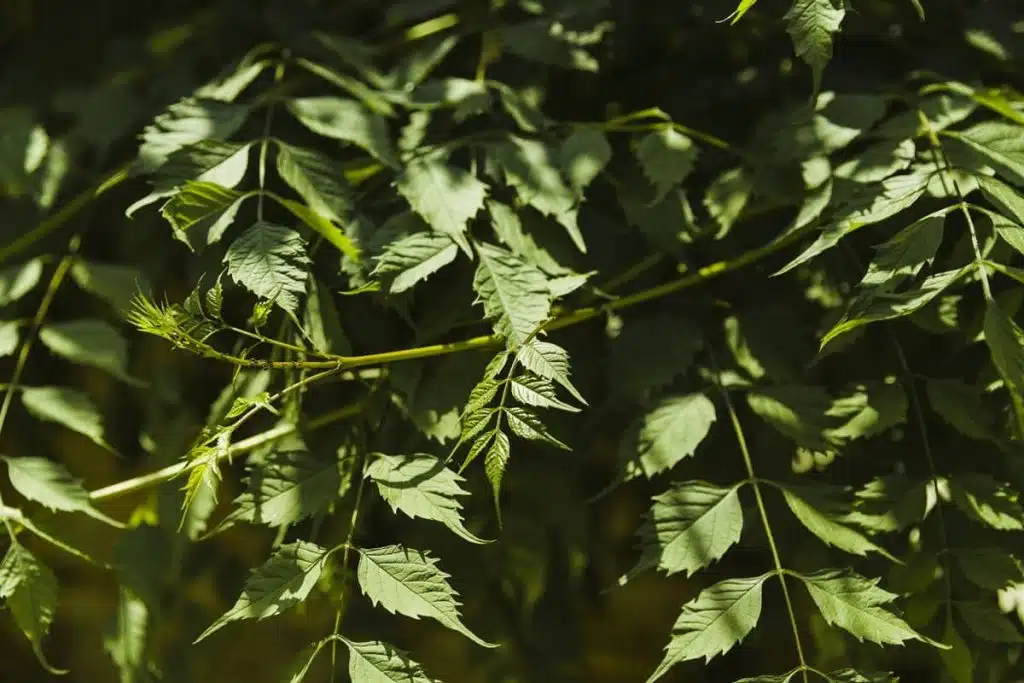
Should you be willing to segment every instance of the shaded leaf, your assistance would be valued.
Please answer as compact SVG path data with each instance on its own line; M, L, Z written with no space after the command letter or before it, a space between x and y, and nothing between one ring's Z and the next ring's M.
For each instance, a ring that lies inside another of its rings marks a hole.
M1022 126L998 121L986 121L954 135L958 139L964 142L983 156L998 170L1009 175L1017 183L1024 182L1024 142L1021 135Z
M1016 531L1024 529L1024 512L1017 499L1017 494L1007 486L1000 483L987 474L975 473L966 473L950 479L949 483L951 499L960 510L974 521L1000 531Z
M76 284L81 288L107 302L115 310L123 316L132 309L132 302L138 292L147 296L151 293L152 288L147 278L139 269L131 266L75 260L70 272Z
M38 660L49 673L56 674L68 673L51 666L42 652L42 641L49 631L57 605L58 582L52 571L19 543L12 541L0 565L0 599L5 600L7 607L19 628L29 641Z
M560 166L577 196L582 198L585 190L607 165L612 156L612 149L603 133L596 128L586 127L578 127L563 142L559 151Z
M242 203L247 195L211 182L189 180L185 186L163 205L160 212L171 225L177 238L193 249L197 244L200 248L218 242L233 222Z
M341 166L325 155L315 150L280 143L276 160L278 172L283 180L298 194L313 211L329 221L343 224L351 211L351 191L341 172Z
M18 300L30 292L39 283L43 269L41 260L37 258L16 266L8 267L0 270L0 307L6 306Z
M787 505L803 526L827 545L835 547L847 553L863 556L870 552L875 552L893 560L893 556L872 542L859 532L832 519L810 502L800 497L790 487L782 489Z
M781 385L768 387L758 387L747 394L747 403L754 412L784 435L794 440L798 445L820 450L827 450L833 445L825 435L831 421L826 417L831 407L832 400L824 389L816 386Z
M655 198L649 203L654 204L658 202L674 187L681 183L693 170L699 151L690 138L678 131L672 125L662 125L643 137L635 147L636 155L644 174L656 189Z
M385 283L390 293L397 294L407 290L455 260L458 253L458 246L452 239L443 233L431 232L422 232L413 234L388 244L377 260L371 275L379 278Z
M954 378L929 378L926 382L926 395L931 406L940 417L957 430L969 438L983 440L991 439L995 436L991 426L992 421L990 412L984 406L980 392L966 383Z
M138 381L130 377L126 371L128 356L127 343L117 330L105 322L99 320L85 319L47 325L40 330L39 338L50 351L74 363L98 368L128 382L138 384Z
M1024 431L1024 347L1024 334L1014 321L1004 312L996 301L989 299L986 304L983 328L986 342L990 352L993 363L1003 380L1006 388L1010 395L1017 419L1017 433Z
M336 97L310 97L293 99L286 104L290 112L304 125L315 133L354 144L362 148L384 163L392 167L397 166L397 159L391 144L387 124L383 117L356 100Z
M787 31L791 37L797 54L811 67L814 77L814 91L819 90L823 69L832 56L832 35L838 31L846 11L842 0L794 0L785 17L787 24Z

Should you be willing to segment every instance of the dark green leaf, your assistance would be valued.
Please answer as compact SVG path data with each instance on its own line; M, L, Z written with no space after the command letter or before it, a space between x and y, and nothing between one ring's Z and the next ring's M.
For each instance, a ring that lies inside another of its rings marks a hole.
M255 294L275 303L288 313L294 314L298 306L298 299L304 292L310 262L305 250L305 242L299 234L287 228L264 222L258 222L232 243L225 255L224 259L231 277Z

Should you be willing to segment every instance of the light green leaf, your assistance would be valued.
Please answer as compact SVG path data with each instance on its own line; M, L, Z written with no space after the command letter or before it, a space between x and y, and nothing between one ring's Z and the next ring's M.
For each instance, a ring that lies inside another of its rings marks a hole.
M492 147L495 160L504 172L506 181L515 189L520 199L544 215L552 217L564 227L578 249L585 254L586 246L577 224L577 195L567 184L561 174L557 151L552 150L540 141L510 135L506 141Z
M360 260L360 251L352 239L342 231L339 227L307 205L301 202L270 195L276 201L304 224L322 236L348 258L357 264Z
M443 462L429 454L417 453L407 456L399 456L377 453L366 471L366 476L375 482L382 497L395 512L400 511L412 518L422 518L440 522L461 538L472 543L484 543L488 542L471 533L464 525L462 517L462 505L458 498L469 494L461 485L463 478L445 466Z
M330 551L310 542L297 541L279 547L265 563L251 573L240 596L232 608L220 617L193 642L198 643L228 623L239 619L254 619L261 620L278 614L305 600L316 585Z
M153 288L143 273L135 267L124 265L90 262L77 259L72 266L70 273L76 284L82 289L104 300L122 316L132 309L132 302L138 292L148 296Z
M1024 347L1024 334L1016 323L1003 311L995 300L987 300L983 328L986 342L994 365L1002 378L1012 401L1018 423L1017 432L1024 432Z
M535 376L523 374L509 380L510 393L515 400L527 406L556 409L571 412L579 412L579 408L566 403L557 398L553 384L550 380Z
M636 566L619 580L620 585L649 568L656 568L670 575L683 571L688 576L720 559L740 538L743 525L743 516L737 486L722 488L700 480L674 484L668 491L653 498L653 503L639 532L642 542L642 555Z
M725 172L718 176L707 189L703 202L710 216L715 220L719 227L716 237L720 238L725 236L739 218L746 207L754 191L754 183L750 173L746 169L739 167Z
M71 321L44 326L39 333L40 340L52 352L74 363L98 368L130 383L139 384L126 371L128 356L127 343L117 330L103 321L87 319Z
M900 383L871 382L857 387L850 395L841 397L833 403L827 415L845 420L841 426L828 430L827 434L828 438L843 441L876 436L896 426L906 422L909 405L906 392Z
M792 439L799 445L818 450L827 450L834 445L825 435L831 423L827 416L832 404L831 398L822 387L795 385L760 386L747 394L747 403L754 412L782 434Z
M344 179L340 165L318 151L279 143L276 162L279 175L305 202L313 211L328 220L343 224L346 218L351 212L351 190Z
M978 638L989 642L1001 644L1016 644L1024 641L1017 628L1009 619L1001 613L995 605L957 601L955 604L957 611L968 627L971 633Z
M8 267L0 270L0 307L6 306L18 300L27 294L39 283L43 269L41 260L37 258L16 266Z
M762 602L762 587L769 574L757 577L726 579L704 590L693 600L687 603L672 629L672 637L666 649L666 656L646 681L650 683L660 678L674 665L686 661L703 658L706 662L719 655L726 653L745 638L755 627L760 617Z
M527 440L543 442L565 450L571 450L569 446L550 434L541 420L532 412L525 408L517 406L505 407L502 412L513 434Z
M979 174L975 176L979 187L984 195L1004 216L1012 221L1017 226L1018 230L1024 230L1024 197L1021 192L997 179ZM997 230L1002 238L1011 233L1011 227L997 225ZM1006 241L1014 246L1015 239L1018 235L1014 235ZM1024 135L1024 128L1020 128L1021 135Z
M787 505L804 527L827 545L833 546L847 553L863 556L870 552L875 552L895 562L894 557L884 549L876 545L859 532L830 518L823 512L799 496L789 488L783 488L783 494Z
M294 314L298 305L298 297L304 293L310 261L305 249L305 242L299 234L287 228L264 222L258 222L232 243L225 255L224 260L233 279L257 295L274 302L288 313Z
M0 322L0 358L13 354L18 347L19 341L18 322Z
M656 189L656 195L650 204L656 204L674 187L681 183L692 171L700 151L687 136L679 132L671 124L666 124L645 135L635 147L635 153L644 174Z
M897 276L916 276L923 266L933 260L943 240L945 215L931 215L913 223L899 232L886 242L876 247L876 255L861 282L861 286L878 286Z
M518 212L507 204L488 199L486 206L495 234L500 241L509 247L512 252L550 275L568 275L573 272L559 261L570 259L559 248L558 240L554 239L550 232L548 222L541 220L529 220L537 215L524 212Z
M103 635L103 647L119 670L121 683L148 683L153 680L148 668L146 649L149 634L149 611L144 601L123 587L119 592L115 615L112 624Z
M438 683L428 676L421 665L409 658L406 653L382 641L357 642L342 638L349 649L349 678L354 683Z
M879 182L892 175L907 168L915 158L916 146L912 139L891 139L878 142L868 147L862 152L835 168L834 173L836 177L850 180L860 183L872 183Z
M258 462L250 464L246 490L234 500L234 509L210 534L218 533L240 521L276 527L297 522L324 510L336 497L340 483L339 465L336 457L319 457L302 450L273 451Z
M484 457L485 474L491 486L495 504L496 514L500 525L501 521L500 489L510 456L511 446L509 437L503 431L496 431Z
M916 632L900 618L879 606L895 600L896 595L877 587L878 579L868 579L849 570L828 569L809 575L797 575L803 582L826 622L844 629L861 641L865 640L882 645L887 644L899 645L908 640L920 640L947 649Z
M1016 183L1024 183L1024 138L1022 134L1024 127L999 121L986 121L959 133L951 133L952 136L962 141L978 152L999 171L1007 175Z
M625 467L626 480L642 475L650 478L673 467L683 459L692 455L707 435L716 417L715 405L704 394L694 393L680 396L670 396L662 399L656 407L634 423L620 445L620 458Z
M448 575L436 566L437 560L424 551L405 548L399 545L390 545L378 548L358 548L360 559L357 570L357 576L361 589L374 605L380 605L389 612L396 613L415 619L425 616L436 620L446 627L462 634L479 645L486 647L497 646L481 639L468 629L461 621L457 594L447 581Z
M286 104L290 112L304 125L317 134L355 144L389 166L396 167L398 162L390 140L387 123L384 118L356 100L337 97L311 97L293 99Z
M599 129L591 127L577 127L570 136L563 141L559 151L560 167L578 197L582 199L585 190L607 165L612 156L612 149L605 135Z
M470 173L460 168L449 165L437 157L427 157L410 162L397 180L397 189L408 201L412 209L426 220L433 229L449 236L466 252L471 252L465 236L468 222L482 209L489 187Z
M573 396L576 400L586 406L586 402L570 380L570 366L568 354L564 349L550 342L542 341L534 338L517 350L516 359L525 369L547 379L555 381Z
M329 289L314 277L310 277L307 283L306 301L303 311L303 329L318 352L345 355L352 353L351 344L342 327L337 307Z
M387 245L381 255L377 257L375 266L371 275L381 279L390 293L397 294L407 290L455 260L458 253L458 245L447 235L437 232L422 232L410 235Z
M37 502L54 511L81 512L116 527L123 527L123 525L100 512L90 502L89 495L79 479L74 478L62 464L44 458L36 457L3 457L7 464L9 477L12 485L25 498Z
M926 382L926 395L931 406L939 416L958 431L971 439L988 440L996 437L992 428L992 415L983 403L980 391L958 379L952 378L929 378Z
M478 301L483 303L485 318L493 321L495 333L505 339L510 349L519 348L533 335L547 319L550 311L550 297L546 278L541 271L508 251L486 243L476 245L480 261L474 277L473 286L478 295Z
M1000 531L1018 531L1024 529L1024 511L1019 504L1016 493L1009 487L1000 483L987 474L977 473L965 473L949 479L950 494L953 502L963 513L976 522Z
M186 185L162 206L161 213L171 225L177 238L194 250L196 244L201 248L219 241L227 229L233 222L242 203L247 195L207 181L188 181Z
M217 100L188 97L173 104L163 113L156 117L153 124L147 127L143 133L139 154L140 161L147 170L152 170L164 164L172 153L187 146L205 140L224 141L236 132L244 123L250 112L249 105L222 102Z
M111 449L104 439L104 431L100 412L88 395L73 389L62 387L25 387L22 391L22 401L29 413L38 419L60 424L91 439L95 443L107 449Z
M819 90L824 67L832 57L833 45L832 35L838 31L846 11L842 0L794 0L785 17L787 24L787 31L791 36L796 52L812 69L815 93Z
M12 542L0 564L0 599L6 600L6 606L19 628L28 639L40 664L51 674L63 674L68 672L56 668L49 664L42 651L42 641L48 633L56 610L58 585L55 575L20 543Z

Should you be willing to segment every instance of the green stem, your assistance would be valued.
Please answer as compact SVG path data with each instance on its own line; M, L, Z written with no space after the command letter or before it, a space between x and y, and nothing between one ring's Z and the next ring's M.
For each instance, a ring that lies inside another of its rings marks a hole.
M340 603L337 609L333 626L331 660L332 678L336 668L337 640L340 635L340 628L347 610L350 575L348 568L348 563L354 539L365 489L365 483L368 478L366 474L370 459L364 452L362 459L359 478L343 551L341 565L344 572L340 589Z

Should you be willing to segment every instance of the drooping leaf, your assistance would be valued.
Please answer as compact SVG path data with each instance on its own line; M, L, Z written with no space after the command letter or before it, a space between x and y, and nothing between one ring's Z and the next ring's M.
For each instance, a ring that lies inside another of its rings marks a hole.
M257 295L275 303L288 313L294 314L298 306L298 299L304 292L310 262L301 236L290 229L264 222L257 222L232 243L225 255L224 260L233 279Z
M119 592L117 604L113 622L104 634L103 643L104 648L118 668L121 683L149 683L152 679L148 666L146 647L149 636L149 611L144 601L123 587Z
M485 317L493 322L495 333L504 339L511 350L522 347L547 319L550 308L550 294L547 287L547 280L541 271L504 249L485 243L477 244L477 251L480 260L473 283L479 301L483 303Z
M18 300L30 292L39 283L43 270L42 261L36 258L19 265L5 268L0 271L0 307L6 306Z
M1016 493L1008 486L1001 484L989 475L980 473L966 473L950 479L949 484L952 501L963 513L976 522L1000 531L1018 531L1024 528L1024 511L1018 501Z
M796 385L760 386L747 394L747 403L754 412L782 434L794 440L798 445L819 450L826 450L833 446L826 436L831 421L827 416L833 402L823 387Z
M651 204L657 203L674 187L681 183L693 170L699 151L690 138L678 131L672 125L662 125L642 138L636 146L635 153L644 174L657 190Z
M412 209L423 218L433 229L450 237L465 251L469 254L469 246L465 236L469 222L483 206L489 187L473 175L463 169L448 164L434 156L414 160L407 165L397 181L397 189L408 201Z
M360 559L357 570L358 582L363 592L375 605L379 604L389 612L396 613L415 619L425 616L436 620L446 627L462 634L479 645L486 647L496 646L479 638L462 623L457 594L447 581L448 575L437 567L437 559L430 556L428 552L411 549L398 545L390 545L378 548L358 548Z
M603 133L599 129L588 127L579 127L574 130L572 134L563 141L559 151L560 166L577 196L582 198L586 189L597 176L601 173L612 157L612 149Z
M724 488L700 481L690 481L673 485L669 490L653 498L653 503L639 532L642 542L642 555L636 566L625 576L620 579L620 584L648 568L656 568L670 575L684 571L687 576L718 560L740 539L743 523L743 516L737 486Z
M500 494L501 486L511 453L511 443L507 435L501 431L496 431L490 444L487 448L484 458L485 474L491 486L494 498L496 513L500 524L502 519L500 503Z
M863 556L870 552L875 552L893 560L892 555L872 542L861 533L832 519L821 510L808 501L798 496L794 489L787 487L782 490L787 505L804 527L826 544L852 554Z
M29 641L38 660L49 673L56 674L68 673L50 665L42 651L42 641L48 633L57 607L58 582L51 570L19 543L12 542L0 564L0 598L4 601L16 624Z
M791 37L797 54L811 67L814 78L814 92L820 88L821 77L825 66L832 57L832 34L838 31L846 10L842 0L794 0L785 17L787 24L787 31Z
M1024 182L1024 143L1021 138L1022 126L998 121L985 121L959 133L952 134L979 153L998 170L1006 174L1017 183Z
M40 330L39 338L50 351L74 363L98 368L131 383L139 383L127 374L128 351L126 342L120 333L106 322L90 319L84 319L46 325Z
M336 97L310 97L293 99L286 104L290 112L304 125L315 133L354 144L362 148L384 163L393 167L397 165L397 159L391 144L387 123L383 117L356 100Z
M388 245L377 259L372 275L381 279L393 295L407 290L455 260L458 253L458 245L447 235L437 232L422 232L410 235Z
M666 649L666 656L646 681L650 683L660 678L675 664L694 659L709 661L716 656L726 653L745 638L756 625L760 617L762 602L762 587L769 574L757 577L726 579L704 590L693 600L687 603L672 629L672 637Z
M445 466L443 462L429 454L417 453L405 456L376 453L366 471L366 476L374 481L382 497L395 512L399 511L413 518L419 517L440 522L461 538L472 543L487 543L466 529L462 517L460 498L469 494L461 485L463 478Z
M560 347L550 342L542 341L534 338L517 350L516 359L525 369L547 379L555 381L573 396L576 400L586 406L586 402L570 380L570 367L568 353Z
M1012 402L1018 422L1017 432L1024 432L1024 346L1024 334L1016 323L1006 314L995 300L987 300L983 327L986 345L989 349L993 363L1003 380Z
M80 480L73 477L63 465L45 458L33 457L3 457L7 464L9 477L12 485L19 493L27 498L55 511L80 512L117 527L122 525L103 514L92 505L88 493Z
M171 225L177 238L193 249L204 247L219 241L233 222L242 203L247 195L208 181L190 181L163 205L160 212Z
M357 642L342 638L349 650L349 678L354 683L439 683L427 675L422 666L408 657L407 653L381 641Z
M983 640L994 643L1013 644L1024 642L1023 638L1015 625L1001 613L995 605L957 601L956 606L957 611L969 628L971 634Z
M279 547L264 564L251 573L241 594L232 608L220 617L193 642L198 643L228 623L239 619L254 619L261 620L278 614L305 600L316 585L330 551L308 541L296 541Z
M1010 585L1024 581L1024 569L1018 559L1005 550L996 548L959 548L953 553L964 576L970 581L981 588L991 591L998 591L1006 588Z
M915 631L899 617L880 606L893 601L897 596L878 587L876 579L868 579L849 570L828 569L808 575L799 575L815 604L826 621L845 630L861 641L867 640L874 643L899 645L908 640L920 640L938 645Z
M627 433L620 445L620 458L624 464L624 475L628 480L641 475L649 478L669 469L685 458L691 456L707 435L716 417L715 405L703 393L680 395L663 398L655 408L636 421Z
M225 141L239 129L250 113L249 105L229 103L216 100L189 97L171 105L166 112L156 117L153 124L147 127L142 136L142 143L138 157L148 171L162 166L174 152L187 146L204 140Z
M110 449L104 437L104 429L100 412L88 395L73 389L62 387L24 387L22 391L22 402L29 413L38 419L59 424L87 437L100 446Z
M985 407L982 401L981 392L960 380L953 378L929 378L926 383L926 395L931 406L940 417L957 430L966 436L973 439L986 440L994 438L991 414Z

